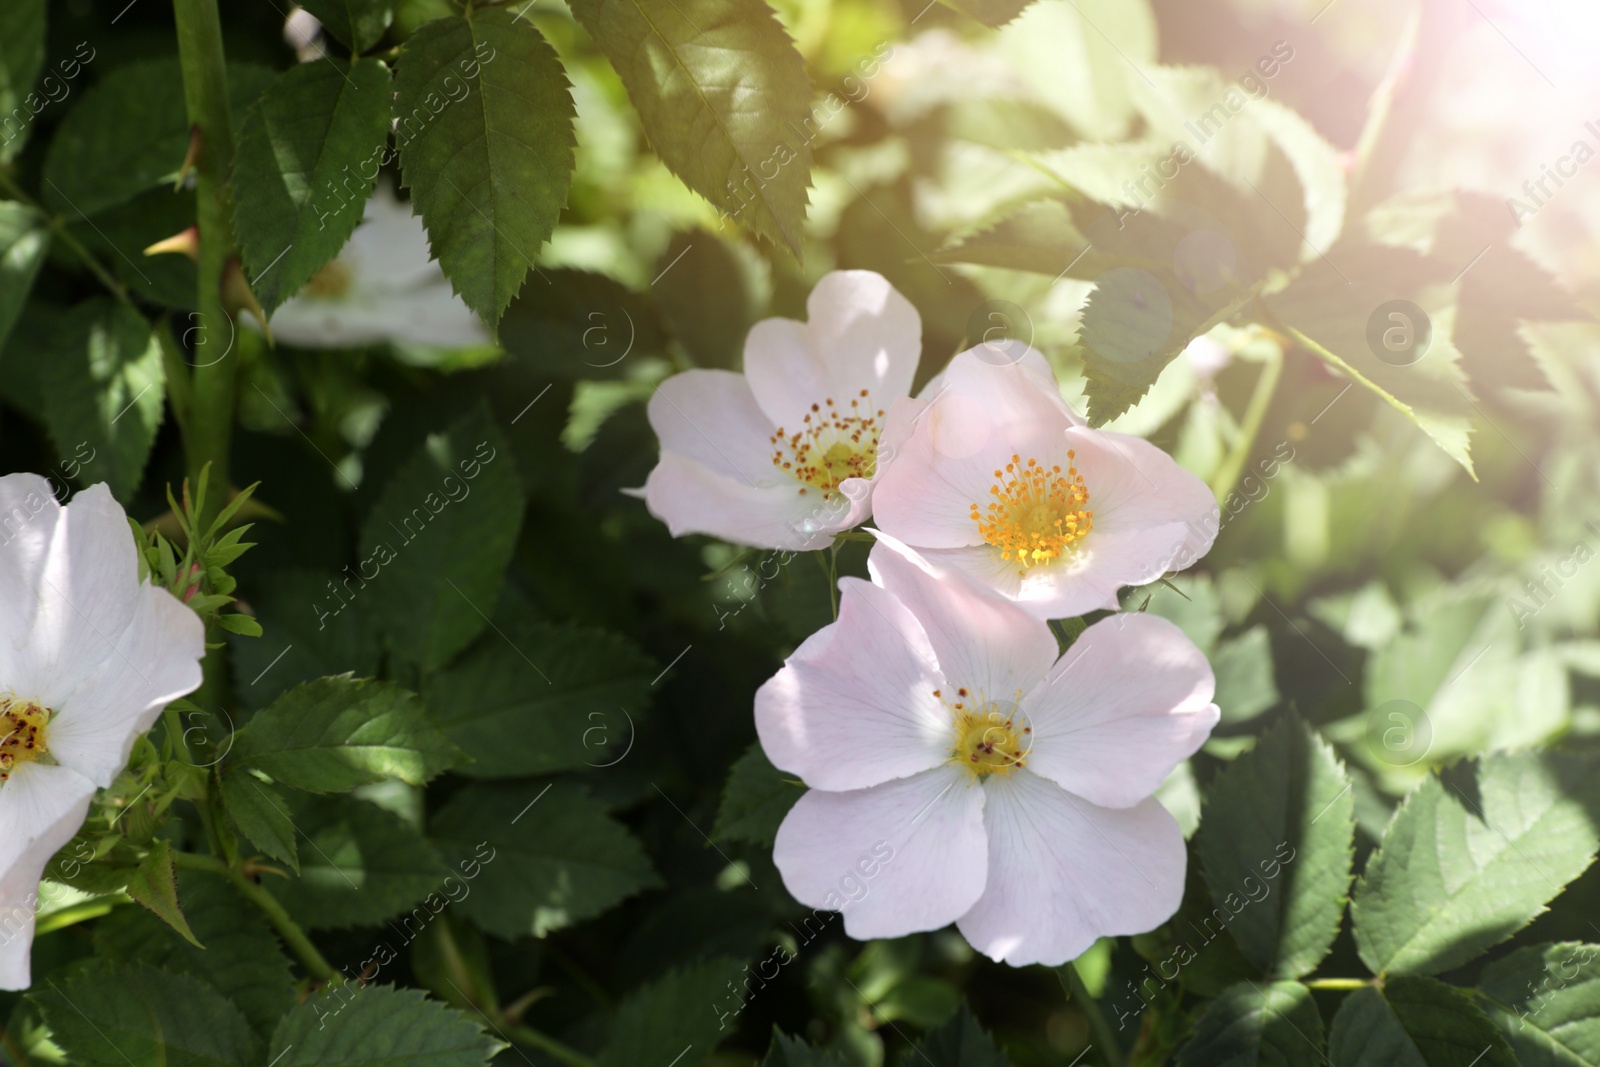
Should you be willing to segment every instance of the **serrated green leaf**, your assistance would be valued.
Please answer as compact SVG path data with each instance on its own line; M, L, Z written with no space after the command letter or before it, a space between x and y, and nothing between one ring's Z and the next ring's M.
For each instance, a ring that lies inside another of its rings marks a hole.
M1388 982L1382 991L1371 987L1351 993L1340 1006L1331 1025L1328 1062L1373 1067L1517 1067L1517 1061L1494 1026L1465 993L1431 978L1401 977Z
M459 772L473 778L498 778L538 775L590 766L603 768L621 760L632 747L638 723L648 706L656 665L628 639L602 630L525 625L502 627L488 634L450 667L434 676L425 690L427 706L451 741L472 759Z
M900 1062L901 1067L909 1067L913 1064L922 1064L934 1067L1010 1067L1010 1060L995 1044L993 1040L981 1027L967 1006L963 1004L959 1011L944 1025L926 1034L916 1048L904 1054Z
M222 796L224 807L242 835L265 854L289 865L296 872L300 872L295 828L290 815L288 804L274 787L245 772L233 772L222 778Z
M185 916L179 902L170 845L164 840L157 840L128 882L126 888L128 895L158 917L189 942L200 948L205 947L196 937Z
M848 1067L842 1057L836 1051L825 1049L814 1049L801 1039L789 1037L774 1027L771 1043L760 1067Z
M477 10L470 18L450 17L426 23L406 41L398 61L394 113L404 182L427 229L435 258L467 305L493 326L518 292L542 244L549 237L564 206L574 163L573 105L566 76L555 52L528 20L503 8Z
M654 264L655 276L651 286L662 318L697 366L727 369L739 369L746 336L755 320L754 300L737 257L730 246L702 228L676 234Z
M595 1060L595 1067L634 1067L661 1059L670 1062L673 1056L682 1057L677 1067L697 1067L709 1057L722 1039L733 1035L741 1002L729 989L743 973L739 962L719 957L675 971L633 993L620 1006L608 1027L609 1040Z
M182 73L176 57L138 61L115 67L88 89L67 114L51 140L41 179L41 195L44 203L70 220L89 217L128 201L155 186L172 183L186 155L190 137L190 124L184 99ZM229 99L235 113L241 113L277 75L273 68L235 61L228 64Z
M302 925L312 928L332 928L375 924L397 916L435 894L450 872L432 845L396 815L367 801L347 796L316 797L293 793L288 797L291 819L302 840L300 877L291 879L267 878L263 883Z
M768 848L774 844L779 825L804 791L804 787L789 779L771 763L758 742L752 744L734 764L724 787L713 834L716 840L740 840Z
M457 906L484 930L508 939L531 935L540 937L605 912L619 901L660 883L637 840L579 787L567 784L473 784L453 796L431 821L430 832L446 859L458 865L481 860L482 868L469 895Z
M59 981L48 977L29 995L43 1009L56 1043L70 1056L70 1062L98 1067L125 1067L129 1064L160 1064L166 1067L244 1067L255 1064L260 1044L242 1014L214 988L196 978L140 965L117 967L98 962Z
M1363 961L1376 974L1432 974L1457 966L1512 935L1543 912L1547 903L1591 864L1598 845L1596 808L1600 806L1591 764L1549 752L1486 756L1479 762L1475 779L1448 784L1431 775L1403 802L1357 884L1351 911L1356 942Z
M1488 1002L1486 1009L1513 1050L1521 1067L1597 1067L1600 1063L1600 945L1565 942L1523 947L1486 967L1477 986Z
M1220 709L1223 722L1233 723L1248 721L1275 705L1279 699L1279 693L1275 682L1269 633L1264 625L1257 625L1219 644L1210 657L1216 680L1215 702Z
M1269 1064L1278 1067L1316 1067L1326 1062L1323 1020L1309 989L1297 982L1243 983L1230 987L1201 1014L1188 1041L1178 1055L1177 1067L1256 1067Z
M177 938L160 920L138 908L119 908L96 924L94 934L97 953L120 965L146 964L201 979L232 1000L259 1035L265 1036L296 1000L290 962L263 916L220 876L185 870L179 874L178 887L186 918L206 948L200 949Z
M310 681L286 693L236 733L229 764L233 772L258 771L285 785L315 793L341 792L389 778L420 786L458 761L461 755L443 734L417 696L393 684L343 675Z
M293 295L338 253L359 222L389 133L391 84L388 67L374 58L347 64L330 59L323 62L299 64L280 74L245 115L238 129L232 192L243 261L258 300L268 314Z
M42 216L32 208L16 202L4 201L0 203L0 353L4 350L5 344L21 313L49 247L50 238Z
M1269 976L1288 979L1310 973L1327 953L1339 930L1350 882L1354 830L1351 782L1330 748L1296 716L1289 715L1267 732L1253 749L1223 770L1207 790L1197 844L1214 903L1232 916L1226 924L1245 956Z
M102 297L76 306L51 344L53 356L42 370L44 416L61 455L72 455L85 443L94 451L93 465L85 468L94 480L105 480L117 498L126 503L138 488L164 413L164 368L159 344L145 319L131 307Z
M31 128L33 111L24 104L32 92L44 62L46 33L46 0L11 0L0 8L0 138L0 162L8 162L16 157L26 143Z
M479 1067L507 1045L486 1033L481 1024L472 1017L427 998L421 991L387 986L345 986L331 989L291 1010L277 1027L266 1060L278 1067Z
M357 53L365 52L381 39L392 20L395 0L307 0L302 6L319 20L325 30Z
M525 287L500 321L499 344L531 370L558 379L614 379L626 377L638 363L637 357L663 353L667 342L655 303L603 274L569 269L544 270L542 283Z
M381 643L379 634L369 615L371 599L358 595L361 577L353 566L336 575L299 570L275 571L251 591L250 602L264 630L261 641L238 640L231 642L237 695L247 708L258 709L289 688L320 677L351 671L358 677L374 676L380 667Z
M930 256L937 263L967 263L1026 271L1060 277L1082 265L1086 273L1072 272L1071 277L1092 277L1115 264L1095 259L1092 245L1078 229L1071 209L1063 199L1053 197L1028 202L1007 212Z
M810 140L816 136L811 87L802 58L770 7L762 0L684 0L666 7L643 0L574 0L572 11L620 76L656 155L689 187L742 224L799 255L811 172Z
M359 595L372 598L371 612L396 656L428 673L440 668L485 631L519 532L525 495L505 439L485 408L481 408L443 434L433 436L389 481L363 526L361 577L372 567L374 577L361 583Z

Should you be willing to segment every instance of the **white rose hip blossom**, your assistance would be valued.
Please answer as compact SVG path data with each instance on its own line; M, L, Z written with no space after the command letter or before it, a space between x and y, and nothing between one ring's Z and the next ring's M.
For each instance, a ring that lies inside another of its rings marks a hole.
M1083 953L1098 937L1149 931L1175 913L1182 897L1187 853L1178 825L1152 794L1171 770L1200 747L1218 720L1212 671L1198 648L1172 622L1133 612L1092 624L1061 657L1048 624L958 573L944 571L886 537L870 555L873 582L843 578L839 619L807 639L755 697L760 742L773 763L809 785L779 829L773 857L791 894L810 907L839 907L836 887L864 855L882 858L864 895L842 907L846 930L857 939L890 938L954 923L977 950L1006 964L1060 964Z
M137 549L125 514L103 483L84 490L66 507L58 504L46 479L30 474L0 476L0 989L24 989L30 984L30 960L37 887L48 860L71 838L85 819L95 789L109 785L127 763L135 738L150 727L164 705L200 686L204 638L202 621L168 592L138 580Z
M1063 618L1118 606L1118 590L1124 585L1141 585L1188 566L1208 551L1219 527L1217 502L1205 484L1158 448L1141 438L1091 429L1065 404L1049 365L1039 353L1016 341L987 343L959 355L913 400L897 410L887 434L900 445L875 485L872 506L877 526L934 562L957 569L1003 593L1040 618Z
M743 374L705 369L683 372L664 381L648 403L648 418L661 443L661 456L643 491L650 512L667 524L673 536L702 532L736 543L775 549L809 550L825 546L835 534L870 518L871 487L878 470L878 444L895 400L906 402L920 356L921 324L916 309L881 276L867 271L837 271L822 277L807 299L808 322L773 318L755 324L745 341Z

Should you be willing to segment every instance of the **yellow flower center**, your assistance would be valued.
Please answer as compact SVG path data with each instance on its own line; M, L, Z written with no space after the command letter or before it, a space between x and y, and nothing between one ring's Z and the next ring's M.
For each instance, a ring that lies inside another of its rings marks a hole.
M1019 711L1021 691L1015 693L1009 708L988 699L980 691L975 697L968 688L958 688L955 701L946 700L937 689L933 694L951 709L953 716L953 737L950 762L960 766L977 780L995 773L1006 776L1013 770L1024 766L1032 744L1031 729Z
M37 759L47 751L45 743L46 725L52 713L35 703L18 701L9 697L0 697L0 782L6 781L17 765Z
M1060 466L1046 467L1031 457L1025 463L1016 454L1003 470L994 470L996 482L989 491L992 499L983 513L977 503L971 504L971 514L984 541L1000 549L1004 560L1015 560L1023 568L1049 562L1063 555L1067 548L1090 532L1094 513L1087 509L1089 495L1082 476L1070 463L1076 451L1068 451L1069 467L1064 474Z
M847 410L828 397L822 404L813 403L799 431L791 434L781 426L769 440L774 446L773 465L803 484L799 490L802 495L810 488L821 489L823 499L827 501L847 478L871 478L875 472L876 454L884 411L873 408L868 390L861 390L859 396L850 400Z

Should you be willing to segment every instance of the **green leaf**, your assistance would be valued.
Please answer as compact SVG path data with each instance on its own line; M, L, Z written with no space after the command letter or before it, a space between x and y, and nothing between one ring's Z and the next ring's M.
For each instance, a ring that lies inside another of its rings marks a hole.
M665 323L698 366L731 369L740 368L745 339L755 320L754 298L733 247L702 228L676 234L651 269L655 276L651 287Z
M1489 1002L1488 1013L1516 1054L1517 1062L1525 1067L1597 1067L1600 1063L1600 961L1600 945L1565 942L1523 947L1486 967L1477 988Z
M354 566L348 566L334 578L325 573L306 570L274 571L258 584L249 599L263 627L263 640L231 642L238 699L251 709L259 709L290 687L321 677L350 671L360 678L378 674L382 650L380 637L368 614L371 600L356 595L361 578Z
M539 937L601 914L627 897L661 884L637 840L579 787L568 784L507 783L503 784L473 783L454 795L431 821L431 833L447 860L460 865L479 859L483 867L470 895L458 905L464 913L485 930L510 940L530 934Z
M42 218L35 209L19 203L4 200L0 205L0 353L4 350L5 344L22 311L49 246L49 233Z
M1284 1067L1316 1067L1326 1062L1323 1020L1309 989L1297 982L1277 982L1263 985L1247 982L1231 986L1201 1014L1188 1043L1181 1049L1176 1067L1253 1067L1268 1064Z
M97 953L123 966L143 963L203 980L233 1001L258 1034L266 1035L296 1000L291 964L266 920L223 877L192 871L182 871L177 882L186 917L205 947L201 949L179 939L158 919L141 909L120 907L97 923L94 932Z
M435 848L398 816L369 802L348 796L316 797L293 793L290 797L290 819L303 838L300 877L288 880L268 878L263 883L302 925L312 928L333 928L374 924L390 919L434 894L449 873Z
M86 444L96 457L84 466L92 480L105 480L117 498L126 503L139 486L164 413L164 369L159 345L145 319L134 308L99 297L76 306L51 344L54 354L42 372L44 416L61 455L72 455Z
M848 1067L840 1054L832 1050L812 1048L801 1039L788 1037L774 1026L772 1041L760 1067Z
M503 347L531 370L556 379L616 379L626 377L639 362L634 356L660 355L665 351L665 333L654 303L605 275L570 269L545 270L540 284L525 287L501 320L498 339Z
M32 123L32 110L23 103L31 95L44 63L46 32L46 0L9 0L0 9L0 138L0 162L9 162L23 149Z
M818 130L811 110L813 94L801 55L764 0L687 0L664 6L643 0L574 0L571 10L621 77L653 150L666 166L696 192L749 229L800 254L812 159L809 145Z
M307 682L286 693L237 732L229 763L234 772L258 771L285 785L315 793L343 792L365 784L394 779L421 786L458 761L460 755L431 718L422 702L413 694L393 684L343 675Z
M126 891L133 899L145 907L196 947L205 947L195 936L179 904L175 873L169 842L158 839L127 884Z
M758 742L752 744L733 765L723 791L713 835L716 840L738 840L769 848L773 846L779 825L805 789L773 766Z
M1010 1061L980 1026L968 1007L964 1003L959 1011L944 1025L928 1033L914 1050L905 1054L901 1060L901 1067L909 1067L913 1064L924 1064L933 1067L1010 1067Z
M1446 266L1410 250L1343 242L1311 265L1286 289L1265 300L1273 316L1307 350L1408 417L1470 473L1474 473L1468 445L1475 403L1460 365L1460 354L1450 339L1456 312ZM1380 339L1391 314L1400 314L1413 342L1428 336L1427 348L1410 363L1411 353L1400 352L1380 358L1368 335L1376 315ZM1410 301L1426 318L1426 322L1414 322L1415 312L1385 310L1396 300Z
M240 832L266 855L286 863L298 874L299 868L296 834L287 803L276 789L246 772L228 773L222 780L222 797L225 808Z
M434 255L464 301L486 321L494 325L520 289L542 243L550 236L565 202L574 163L573 104L561 62L530 21L504 8L475 11L471 18L449 17L426 23L406 41L398 63L394 114L404 182L428 231Z
M182 73L175 57L138 61L115 67L88 89L66 115L50 143L41 178L41 193L44 203L70 220L88 217L128 201L157 185L171 185L186 155L190 138L190 125L184 100ZM241 113L278 74L272 68L239 62L228 63L229 99L236 113Z
M639 718L648 706L656 665L628 639L602 630L525 625L503 626L487 634L452 666L432 677L425 691L426 704L452 742L473 759L460 772L478 778L519 777L610 765L621 760L632 747Z
M1223 723L1236 723L1251 720L1276 704L1280 695L1275 683L1269 634L1265 625L1257 625L1236 636L1220 643L1210 656L1216 680L1215 701L1221 711Z
M1551 753L1484 756L1474 778L1448 784L1438 776L1429 776L1401 805L1357 885L1352 908L1355 938L1362 960L1376 974L1430 974L1456 967L1509 937L1546 910L1545 905L1591 864L1600 841L1596 830L1597 784L1589 762Z
M942 0L950 7L991 27L1000 26L1016 18L1033 0Z
M660 1060L667 1064L680 1057L675 1067L697 1067L708 1058L722 1039L733 1035L742 1000L729 991L741 974L741 964L730 959L718 958L673 971L629 996L621 1005L609 1026L610 1039L595 1060L595 1067L636 1067Z
M1369 1067L1517 1067L1517 1061L1492 1023L1465 993L1431 978L1403 977L1389 981L1381 991L1371 986L1348 995L1333 1018L1329 1041L1330 1063Z
M481 408L443 434L434 436L393 475L363 526L359 593L372 599L372 613L396 656L428 673L443 666L482 633L498 597L504 571L514 549L524 507L524 493L505 440L485 408Z
M1265 733L1256 746L1219 773L1207 791L1197 844L1212 898L1244 955L1270 977L1291 978L1309 974L1327 953L1339 929L1350 884L1354 826L1354 800L1349 779L1331 749L1296 716L1290 714Z
M338 253L359 222L387 142L390 119L391 79L387 66L373 58L347 64L330 60L297 65L280 74L245 115L239 127L233 177L233 202L243 261L258 299L268 314L293 295Z
M487 1034L476 1019L429 999L418 990L379 986L345 986L331 988L289 1012L276 1029L265 1061L277 1067L479 1067L507 1045Z
M140 965L119 967L97 962L60 981L48 977L29 994L43 1010L55 1040L73 1063L105 1067L125 1067L129 1064L160 1064L164 1067L230 1067L256 1064L259 1043L241 1012L212 987L196 978Z
M307 0L302 6L319 20L325 30L357 53L365 52L379 41L387 30L392 20L395 0Z

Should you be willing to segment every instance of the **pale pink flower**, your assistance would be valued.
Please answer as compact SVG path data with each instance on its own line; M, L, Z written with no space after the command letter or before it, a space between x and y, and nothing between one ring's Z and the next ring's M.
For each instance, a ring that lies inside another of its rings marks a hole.
M200 686L204 636L201 620L167 591L139 581L136 545L125 514L103 483L84 490L63 508L54 497L50 483L34 474L0 476L0 698L0 989L23 989L30 984L30 958L38 888L45 865L82 825L96 788L109 786L127 762L136 737L150 728L164 705Z
M1201 651L1171 622L1137 612L1109 617L1087 628L1063 656L1047 624L961 574L942 570L885 538L871 555L872 582L844 578L839 619L806 640L756 696L757 730L770 761L811 786L782 822L773 857L790 893L807 906L842 910L847 933L859 939L896 937L955 923L975 949L1007 964L1059 964L1078 956L1099 937L1147 932L1174 914L1182 898L1187 854L1178 825L1152 794L1170 771L1201 745L1218 719L1213 675Z
M917 399L898 408L885 435L897 448L874 487L873 510L877 527L936 562L959 570L994 588L1040 618L1060 618L1116 607L1122 586L1144 584L1192 564L1209 549L1219 527L1217 502L1203 482L1149 442L1131 436L1091 429L1065 405L1050 367L1039 353L1016 341L987 343L957 356Z
M660 461L647 480L645 498L652 514L666 523L674 536L699 532L741 544L798 551L818 548L870 516L872 482L878 470L878 444L893 402L907 399L920 354L921 328L918 312L882 276L866 271L839 271L824 276L809 295L807 322L774 318L757 323L746 338L743 374L717 370L690 370L663 381L648 405L649 420L661 443Z

